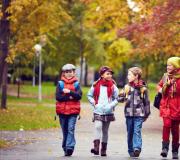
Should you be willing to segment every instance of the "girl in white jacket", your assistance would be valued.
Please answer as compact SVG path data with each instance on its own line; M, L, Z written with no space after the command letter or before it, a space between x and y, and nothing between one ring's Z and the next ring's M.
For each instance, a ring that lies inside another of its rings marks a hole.
M99 71L100 77L92 86L87 95L89 101L94 108L94 114L93 121L95 124L95 131L94 148L91 149L91 153L96 154L94 155L99 155L99 154L100 138L101 140L101 156L106 156L106 152L108 139L108 131L110 123L110 122L115 120L114 113L113 114L115 106L118 104L117 98L118 96L118 89L116 86L115 82L112 78L113 71L108 67L106 66L102 66ZM102 132L102 136L101 138L101 134Z

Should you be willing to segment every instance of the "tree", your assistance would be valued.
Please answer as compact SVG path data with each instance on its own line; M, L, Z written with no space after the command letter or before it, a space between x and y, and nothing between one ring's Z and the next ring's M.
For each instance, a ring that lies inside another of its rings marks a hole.
M68 14L64 11L63 6L64 1L55 0L51 2L47 0L20 0L12 1L8 0L6 1L2 1L2 10L0 13L2 15L1 22L1 42L6 42L1 45L1 51L2 53L0 59L2 63L1 73L1 77L4 77L4 80L2 88L2 104L1 106L6 108L6 102L7 74L7 64L12 63L15 57L19 54L24 54L30 61L33 56L34 52L33 53L33 48L34 44L38 42L39 37L43 34L51 33L56 35L56 29L61 25L63 20L70 18ZM9 37L10 38L9 45L8 43ZM9 23L10 25L10 33L9 30ZM2 76L2 70L4 75ZM9 47L9 52L8 50Z
M0 60L0 85L2 88L2 95L1 100L2 98L1 104L1 108L6 109L6 101L7 83L7 75L8 65L6 61L4 60L7 58L9 51L8 44L9 46L9 39L10 33L9 22L8 17L9 19L9 13L6 12L6 11L10 4L10 0L3 0L2 3L2 16L0 22L0 53L1 51Z
M179 17L180 1L178 0L165 0L162 4L152 8L152 14L151 14L144 18L139 22L135 22L122 29L119 29L118 34L119 37L125 37L129 39L132 43L134 47L133 52L131 53L135 54L139 53L144 57L149 56L153 56L157 59L158 55L162 54L163 53L165 57L176 55L180 52L180 45L178 40L180 35L179 28L179 23L178 21Z

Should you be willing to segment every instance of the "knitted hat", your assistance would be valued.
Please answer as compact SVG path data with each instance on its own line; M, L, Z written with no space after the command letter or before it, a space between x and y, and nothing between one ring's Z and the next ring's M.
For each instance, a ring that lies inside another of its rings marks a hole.
M114 73L110 67L106 66L102 66L99 71L99 74L102 75L107 71L112 73L113 74Z
M167 64L169 64L173 65L176 69L180 68L180 57L172 57L167 60Z
M131 67L133 68L129 68L128 71L131 71L135 76L138 75L138 78L141 78L142 74L142 69L138 67Z
M73 70L77 69L76 68L73 64L66 64L62 67L62 71Z

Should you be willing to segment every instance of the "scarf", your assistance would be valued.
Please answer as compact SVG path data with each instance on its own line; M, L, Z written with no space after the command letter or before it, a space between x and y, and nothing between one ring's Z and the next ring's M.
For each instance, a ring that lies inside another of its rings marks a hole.
M78 79L74 76L70 79L68 79L64 76L62 76L61 79L63 81L67 84L71 84L77 81Z
M162 91L163 95L164 95L167 88L167 87L171 86L172 91L170 96L173 97L174 97L174 95L176 92L177 87L176 80L177 79L179 79L180 77L180 69L176 69L173 73L166 73L164 74L162 79L163 81L163 86Z
M137 81L139 82L134 82L134 81L129 83L130 86L136 88L140 88L144 86L145 86L145 82L144 81L140 79L140 80Z
M131 87L140 89L140 94L142 95L140 95L142 99L144 96L144 92L147 90L146 85L144 81L140 79L140 80L137 81L139 82L133 82L135 81L128 83L130 84L125 85L124 90L126 99L127 98L128 98L129 93L131 89Z
M113 81L115 80L106 80L102 78L99 79L99 80L95 82L94 87L94 96L95 104L99 103L98 102L98 100L100 93L100 86L106 86L107 87L107 91L108 97L109 98L112 96L113 92L113 86L115 82Z

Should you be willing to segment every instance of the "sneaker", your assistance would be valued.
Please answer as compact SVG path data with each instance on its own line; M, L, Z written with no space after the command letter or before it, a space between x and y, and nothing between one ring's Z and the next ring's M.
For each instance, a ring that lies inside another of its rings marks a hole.
M141 151L137 149L135 149L134 152L134 157L139 157Z
M173 152L172 155L172 159L179 159L178 154L178 152Z

